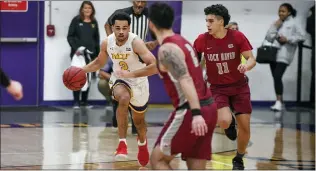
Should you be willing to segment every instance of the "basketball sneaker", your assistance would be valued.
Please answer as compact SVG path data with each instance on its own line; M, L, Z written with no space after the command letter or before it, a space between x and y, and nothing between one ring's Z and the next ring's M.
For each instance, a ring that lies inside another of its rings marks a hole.
M237 134L236 123L236 119L233 113L231 113L232 115L232 121L230 125L227 129L224 130L226 135L229 139L233 141L237 139Z
M140 143L140 142L137 137L138 147L138 154L137 158L140 165L144 167L145 166L148 164L149 160L149 153L147 145L147 138L144 143Z
M116 148L115 156L115 160L118 161L126 161L128 157L127 155L128 155L127 149L127 145L124 141L120 141L117 150Z
M234 157L232 161L233 167L232 171L233 170L244 170L245 167L244 166L243 159L238 157Z

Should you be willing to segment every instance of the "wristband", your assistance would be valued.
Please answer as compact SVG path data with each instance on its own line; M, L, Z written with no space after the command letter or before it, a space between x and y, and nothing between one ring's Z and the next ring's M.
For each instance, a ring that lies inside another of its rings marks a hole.
M191 109L192 116L196 116L201 115L201 110L199 109Z

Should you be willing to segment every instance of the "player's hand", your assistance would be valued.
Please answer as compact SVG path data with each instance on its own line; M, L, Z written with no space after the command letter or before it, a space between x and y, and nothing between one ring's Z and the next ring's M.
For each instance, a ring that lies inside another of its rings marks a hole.
M287 43L288 39L287 41L287 38L282 35L280 35L278 39L279 42L283 43Z
M282 25L283 21L280 19L279 19L275 22L275 26L278 28Z
M114 73L116 77L121 78L132 78L132 74L129 72L125 70L117 70L119 71L115 71Z
M208 132L208 128L203 117L200 115L198 116L193 116L192 124L192 128L191 133L193 133L197 136L203 136Z
M241 72L239 73L244 73L249 70L248 69L248 68L246 64L240 64L237 69Z
M19 82L12 80L11 79L10 84L7 88L8 93L12 95L16 100L21 100L23 97L23 92L22 88L23 89L21 84Z

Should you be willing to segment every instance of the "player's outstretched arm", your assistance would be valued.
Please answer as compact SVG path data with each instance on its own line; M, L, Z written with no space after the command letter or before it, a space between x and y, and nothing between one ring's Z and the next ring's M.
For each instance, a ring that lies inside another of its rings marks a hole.
M185 55L181 49L176 45L171 43L166 43L160 47L158 54L158 57L161 70L169 72L175 80L179 82L184 93L189 103L191 109L200 109L200 105L198 97L193 81L192 77L189 74L185 61Z
M153 54L149 51L145 44L141 39L137 37L137 38L134 39L132 44L134 52L140 56L140 57L147 66L141 69L130 72L131 77L134 78L148 76L150 76L158 73L157 67L156 64L156 59Z
M106 63L108 58L107 49L107 40L104 40L101 45L100 50L98 57L87 65L83 67L83 70L88 73L89 72L94 72L102 68Z

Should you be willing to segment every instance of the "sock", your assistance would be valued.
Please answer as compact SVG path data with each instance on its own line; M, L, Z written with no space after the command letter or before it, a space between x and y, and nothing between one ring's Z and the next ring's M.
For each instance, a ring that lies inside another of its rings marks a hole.
M242 159L243 158L245 154L241 154L238 152L237 151L236 157Z
M119 139L119 142L123 141L127 146L127 142L126 139Z
M138 140L138 144L139 146L143 146L146 145L146 138L145 140L142 144L140 141L141 140Z

